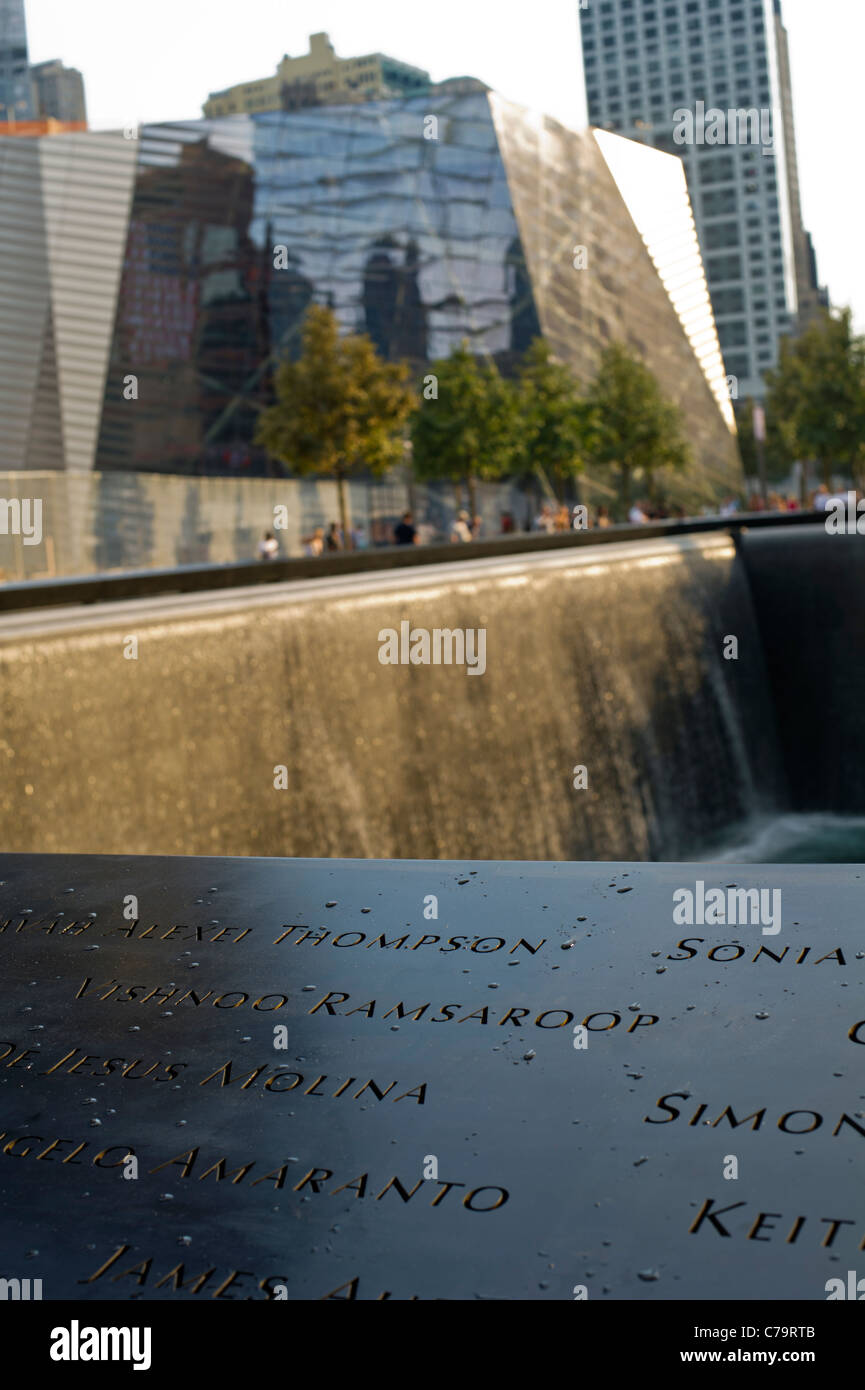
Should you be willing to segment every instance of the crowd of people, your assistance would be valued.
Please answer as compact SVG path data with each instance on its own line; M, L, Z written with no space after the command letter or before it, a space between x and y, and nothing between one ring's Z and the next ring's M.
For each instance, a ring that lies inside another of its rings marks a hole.
M454 544L463 544L480 539L484 534L484 522L480 516L461 508L445 534L428 524L418 524L412 512L408 509L390 529L385 527L376 544L415 545L446 540ZM556 533L574 529L605 528L615 524L605 503L594 506L543 503L533 516L528 516L522 529L526 532ZM756 492L744 500L733 495L728 496L716 511L705 508L701 515L733 516L741 512L791 512L801 510L801 502L792 496L771 491L765 499ZM327 528L319 526L302 538L303 554L311 558L347 549L341 525L332 521ZM627 522L637 525L663 520L685 520L689 516L680 505L668 506L640 498L628 508ZM266 531L258 545L259 559L268 560L280 557L280 545L272 532ZM824 511L832 497L840 496L822 483L809 497L810 510ZM365 550L370 542L363 524L356 524L351 527L351 550ZM513 534L520 530L512 511L503 511L500 515L499 535Z

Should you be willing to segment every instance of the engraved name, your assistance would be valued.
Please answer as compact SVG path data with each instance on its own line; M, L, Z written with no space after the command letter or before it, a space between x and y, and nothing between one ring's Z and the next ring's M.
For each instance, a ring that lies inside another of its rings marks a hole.
M411 1098L419 1105L424 1105L429 1083L421 1083L397 1095L389 1094L399 1085L396 1080L385 1086L380 1086L372 1079L362 1083L353 1093L348 1090L359 1080L353 1076L339 1083L336 1089L320 1089L328 1079L327 1073L318 1076L299 1093L309 1096L337 1098L347 1094L351 1099L374 1098L380 1101L389 1098L392 1103ZM220 1088L232 1085L246 1091L265 1073L272 1069L270 1064L260 1065L245 1076L233 1075L231 1059L198 1083L201 1087L216 1081ZM302 1087L306 1079L304 1075L285 1069L276 1069L263 1085L264 1090L280 1093L292 1093ZM336 1083L331 1077L331 1087Z
M250 1288L242 1282L249 1279L257 1281L256 1286L267 1300L278 1298L277 1286L286 1284L286 1275L272 1275L261 1279L254 1273L237 1269L230 1271L227 1277L214 1286L217 1267L212 1267L199 1274L186 1274L185 1265L182 1261L149 1284L154 1289L165 1288L168 1293L189 1293L197 1295L208 1285L207 1296L211 1298L242 1299L248 1301L259 1296L253 1293L228 1293L229 1289ZM149 1256L109 1276L107 1283L129 1278L140 1288L148 1284L152 1274L153 1257ZM91 1284L107 1276L109 1270L116 1267L119 1260L136 1248L131 1245L122 1243L92 1275L76 1282L84 1285Z
M58 1060L37 1074L41 1076L56 1074L79 1074L92 1077L106 1076L118 1071L122 1077L129 1079L142 1079L151 1075L155 1081L178 1080L180 1071L189 1065L183 1062L163 1063L157 1061L146 1066L146 1059L102 1058L84 1053L80 1048L74 1047ZM16 1043L0 1042L0 1061L6 1069L21 1065L23 1070L34 1070L34 1060L46 1061L39 1049L25 1048L18 1052ZM82 1071L88 1064L98 1064L95 1069ZM77 1061L71 1062L80 1050L82 1054ZM136 1072L136 1068L147 1066L145 1070ZM8 1061L10 1053L17 1053Z
M726 1105L714 1119L702 1118L709 1108L708 1103L701 1103L686 1123L689 1128L701 1124L714 1128L726 1121L732 1129L746 1125L753 1131L759 1131L767 1114L767 1107L762 1107L738 1118L731 1105ZM785 1133L797 1136L813 1133L824 1125L823 1113L808 1109L797 1109L785 1112L775 1122L775 1127ZM662 1096L656 1103L656 1108L666 1113L666 1118L643 1117L644 1122L652 1124L667 1124L675 1122L684 1113L680 1107L668 1103L672 1100L689 1100L692 1093L678 1092ZM865 1138L865 1127L848 1114L842 1113L835 1127L831 1132L833 1137L838 1136L845 1124Z
M467 1183L449 1180L419 1178L412 1187L395 1175L389 1177L380 1191L375 1192L377 1184L366 1171L330 1187L326 1187L336 1175L334 1170L316 1166L307 1170L288 1190L306 1195L336 1195L352 1193L357 1201L366 1198L377 1202L393 1191L405 1205L423 1188L428 1194L438 1188L428 1205L437 1209L453 1189L466 1188ZM224 1181L234 1186L244 1181L250 1172L263 1166L257 1159L229 1168L227 1156L199 1161L201 1146L195 1146L162 1162L147 1170L150 1175L172 1168L179 1169L173 1175L174 1179ZM90 1142L59 1138L46 1143L45 1137L27 1134L11 1137L0 1131L0 1154L21 1159L34 1156L37 1160L53 1161L52 1155L62 1153L61 1145L75 1145L72 1151L58 1160L62 1164L80 1164L79 1154L93 1147ZM460 1199L462 1207L471 1212L482 1213L498 1210L509 1200L509 1190L497 1185L482 1185L466 1192ZM128 1157L136 1155L135 1147L127 1145L114 1145L102 1149L85 1160L98 1168L107 1169L125 1167ZM250 1188L267 1183L275 1191L284 1189L288 1181L300 1171L292 1164L283 1163L249 1182ZM107 1162L107 1156L113 1152L119 1156ZM208 1165L201 1172L202 1161Z
M819 964L825 961L834 960L836 964L843 966L847 963L840 947L808 962L808 958L813 948L809 946L798 948L788 945L776 951L762 944L753 955L749 955L749 964L761 961L783 962L786 958L788 964ZM727 963L741 959L753 949L737 942L717 944L705 953L712 962ZM706 938L684 938L677 943L677 948L685 954L667 954L666 959L672 961L691 959L701 954L692 943L703 944Z
M275 1094L295 1093L318 1098L389 1099L391 1103L411 1098L418 1104L425 1104L428 1083L419 1083L410 1089L391 1094L400 1084L396 1081L381 1085L373 1079L362 1081L352 1075L346 1080L330 1077L330 1086L323 1090L329 1074L320 1074L312 1080L287 1068L274 1068L272 1063L263 1064L250 1071L242 1070L249 1064L244 1062L238 1075L233 1072L236 1062L230 1059L197 1082L200 1087L216 1082L220 1088L231 1085L240 1090L248 1090L267 1073L271 1073L259 1088ZM57 1061L35 1075L79 1075L97 1078L117 1072L124 1079L180 1080L180 1073L191 1065L185 1062L162 1063L158 1061L147 1064L146 1059L99 1058L76 1047L69 1050ZM25 1048L19 1051L14 1043L0 1042L0 1064L7 1069L18 1066L27 1071L35 1070L34 1062L45 1061L39 1049Z
M512 1006L503 1011L485 1005L455 1019L455 1015L466 1006L459 1003L448 1003L437 1007L427 1003L407 1007L402 1000L381 1013L380 1002L374 999L341 1011L335 1006L347 1003L351 996L348 992L330 991L307 1011L311 1016L323 1008L326 1015L347 1017L361 1015L369 1019L376 1017L387 1019L394 1017L436 1023L478 1021L484 1026L496 1019L497 1013L502 1012L496 1026L510 1025L516 1027L528 1026L522 1022L535 1011L530 1007ZM547 1029L566 1027L576 1016L571 1010L553 1009L539 1012L531 1020L532 1025ZM623 1021L622 1014L614 1011L600 1011L589 1014L581 1023L589 1031L610 1031ZM659 1021L659 1016L637 1013L625 1031L631 1034L638 1027L652 1026ZM611 1019L612 1022L592 1023L598 1019ZM429 1009L435 1010L433 1014L426 1016Z
M205 943L227 942L227 944L236 944L252 933L253 928L223 927L216 924L205 926L191 926L183 924L176 924L164 929L158 923L142 929L142 922L137 919L127 924L111 928L102 934L107 938L120 934L124 939L168 941L172 940Z
M759 1211L747 1232L745 1239L759 1241L782 1240L787 1244L796 1244L803 1227L810 1222L808 1238L812 1240L821 1234L819 1226L828 1227L819 1243L822 1248L831 1248L841 1227L858 1226L858 1221L834 1217L815 1218L805 1215L796 1216L786 1235L772 1234L778 1230L776 1222L787 1222L791 1219L781 1213ZM750 1204L742 1200L720 1208L716 1207L715 1199L710 1198L705 1200L697 1216L689 1229L690 1234L712 1230L719 1236L730 1237L733 1233L719 1218ZM863 1238L858 1250L865 1250L865 1238ZM844 1235L849 1236L850 1232L845 1230Z
M444 945L438 945L443 939L440 935L424 934L407 946L411 933L389 940L382 934L368 937L366 932L352 931L334 933L323 927L313 929L304 924L286 925L282 932L273 942L277 945L287 941L296 946L305 943L312 946L320 945L330 937L328 945L341 949L363 946L368 950L373 948L415 950L437 946L438 953L447 953L463 949L482 954L492 953L507 947L507 938L492 936L480 938L461 934L448 937ZM506 953L513 956L521 947L534 956L547 941L545 937L534 946L521 937ZM301 936L293 937L294 932L300 932Z
M230 1170L226 1167L227 1159L222 1157L207 1166L203 1172L198 1173L200 1148L196 1146L179 1154L148 1170L153 1174L169 1168L179 1168L174 1178L202 1180L216 1174L216 1181L230 1181L232 1186L244 1181L248 1173L260 1165L255 1159ZM289 1189L293 1192L308 1195L331 1195L353 1193L355 1200L366 1198L368 1186L373 1193L377 1183L370 1183L370 1173L364 1172L346 1181L337 1180L337 1185L325 1189L335 1176L334 1170L322 1167L312 1167ZM370 1198L374 1201L380 1201L393 1190L406 1205L422 1188L428 1193L435 1188L441 1188L427 1205L437 1208L454 1188L466 1188L466 1183L420 1177L411 1188L395 1175L390 1177L378 1193ZM461 1199L462 1206L469 1211L486 1212L500 1209L509 1199L509 1191L501 1186L485 1185L468 1191ZM285 1187L287 1179L298 1171L286 1162L254 1180L249 1185L270 1184L276 1191ZM493 1199L481 1194L499 1194Z
M103 931L93 918L65 922L63 913L54 918L10 918L0 921L0 933L18 934L25 931L40 931L46 934L77 936L87 931L105 940L118 935L127 940L174 940L187 942L236 944L253 932L254 928L223 927L216 924L195 927L184 924L175 924L167 927L155 924L145 927L139 919Z
M249 1002L252 994L245 991L225 991L182 989L172 983L153 986L146 984L126 985L122 982L113 979L94 986L93 977L86 977L75 995L75 1000L88 996L103 1001L111 999L115 1002L132 1002L142 1004L154 1001L161 1003L171 1001L174 1006L189 1002L192 1006L210 1005L219 1008L238 1008ZM282 1008L288 1001L288 994L275 993L260 996L254 999L251 1006L255 1011L270 1012Z

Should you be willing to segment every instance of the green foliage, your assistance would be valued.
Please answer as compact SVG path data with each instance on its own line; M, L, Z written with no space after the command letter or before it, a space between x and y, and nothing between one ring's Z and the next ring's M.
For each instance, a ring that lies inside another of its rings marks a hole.
M691 451L683 432L684 421L680 410L664 396L654 376L641 360L631 355L622 344L613 343L604 350L598 372L589 394L596 411L594 438L590 455L591 463L617 470L623 503L630 505L632 479L643 478L650 496L656 488L658 472L663 469L684 470L691 462Z
M315 304L309 308L303 325L301 357L295 362L283 359L275 374L275 404L260 414L255 440L299 475L315 474L337 478L341 518L346 544L350 546L350 530L344 481L350 473L363 470L382 475L402 458L401 432L414 405L406 364L381 362L370 339L364 335L340 337L336 317L330 309Z
M302 353L298 361L282 360L275 374L276 403L261 413L255 439L300 475L313 474L336 476L363 468L379 475L401 460L401 432L414 404L405 364L381 362L368 336L339 336L337 320L330 308L314 305L308 310L302 332Z
M563 500L565 479L574 477L584 469L586 455L596 435L595 411L591 404L581 396L576 380L567 366L554 360L544 338L536 338L526 354L520 373L518 392L520 415L519 445L514 460L516 471L527 473L539 467L551 479L559 500Z
M437 378L437 399L423 399L413 418L411 432L414 468L419 478L443 478L471 483L475 479L488 481L500 478L510 470L518 446L519 410L515 388L501 377L494 363L488 360L478 361L463 342L448 358L433 361L428 370Z
M777 431L790 457L818 461L824 483L829 484L833 470L858 476L865 465L865 338L853 334L851 309L844 309L836 314L824 313L797 338L781 338L778 367L766 373L767 393L767 422L777 421Z

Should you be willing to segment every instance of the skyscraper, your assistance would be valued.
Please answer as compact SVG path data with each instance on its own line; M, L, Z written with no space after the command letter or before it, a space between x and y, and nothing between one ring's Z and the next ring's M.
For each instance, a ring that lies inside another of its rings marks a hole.
M34 103L37 115L43 118L50 118L66 123L86 123L86 105L82 73L76 69L65 66L59 58L34 65L30 69L33 87Z
M34 114L29 70L24 0L0 0L0 123L16 120L31 120Z
M409 95L430 87L430 78L427 72L380 53L345 59L338 58L326 32L311 35L309 53L294 58L284 55L274 75L244 83L211 94L203 108L204 115L209 117L300 108L381 99L402 94Z
M724 360L734 397L764 395L763 373L777 362L778 336L797 331L826 299L817 286L814 258L800 212L788 53L780 0L592 0L580 13L589 122L678 155L683 161Z

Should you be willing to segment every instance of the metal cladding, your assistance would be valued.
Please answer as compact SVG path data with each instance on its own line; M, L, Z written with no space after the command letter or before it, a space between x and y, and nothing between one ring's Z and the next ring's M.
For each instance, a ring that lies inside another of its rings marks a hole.
M3 441L0 467L264 474L268 462L252 440L257 411L269 398L273 365L281 353L296 351L302 318L313 299L332 305L345 329L368 332L383 356L406 358L418 369L466 339L510 373L540 331L587 385L606 343L620 339L643 357L666 391L685 411L696 467L673 485L682 501L706 502L737 482L739 467L720 381L713 322L695 325L673 294L671 274L703 303L705 288L684 192L656 172L676 170L672 157L562 127L483 91L148 126L115 135L76 135L0 143L0 229L11 248L0 271L0 330L6 358L0 386L14 426ZM660 246L634 188L648 179L676 231L675 246Z
M135 171L136 144L115 134L75 133L37 138L0 138L0 411L0 469L88 471L94 464Z

